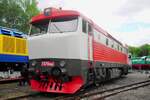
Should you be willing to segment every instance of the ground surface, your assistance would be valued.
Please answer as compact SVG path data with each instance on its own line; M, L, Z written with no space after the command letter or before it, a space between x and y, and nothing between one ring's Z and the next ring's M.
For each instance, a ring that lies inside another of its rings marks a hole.
M142 81L150 79L147 74L136 71L133 71L135 72L129 74L125 77L115 80L114 80L110 82L103 83L100 87L92 91L103 90L108 89L120 86L133 83ZM10 84L0 84L0 100L8 99L8 98L17 96L18 95L23 95L27 94L36 93L32 91L29 86L20 86L16 85L19 83L12 83ZM134 90L129 91L119 94L116 95L112 97L110 97L104 100L150 100L150 86L148 86ZM40 100L53 100L54 96L55 97L60 95L54 94L50 94L42 95L44 94L39 94L39 95L35 97L25 98L21 100L35 100L33 99ZM88 98L86 99L90 100L93 98ZM61 94L60 96L62 96Z
M28 87L30 86L25 85L27 86L19 86L18 83L14 82L16 83L6 84L0 84L0 100L3 100L18 96L19 95L24 95L32 93L35 93L33 92L32 92L30 88Z
M150 86L146 86L148 87L141 88L134 90L128 91L117 95L106 99L104 100L150 100Z
M150 100L150 85L142 88L140 88L133 90L118 94L112 97L105 99L106 100ZM149 77L150 75L146 74L146 72L142 71L140 72L133 73L128 75L128 79L131 79L129 80L134 81L134 79L137 79L137 81L141 81L139 80L144 79L145 80L150 79ZM123 80L122 82L124 82Z

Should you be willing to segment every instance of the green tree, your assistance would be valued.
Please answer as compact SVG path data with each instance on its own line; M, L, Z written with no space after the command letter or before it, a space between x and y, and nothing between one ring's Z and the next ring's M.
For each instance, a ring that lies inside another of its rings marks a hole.
M133 55L131 56L137 57L139 55L140 49L137 47L133 47L129 46L129 52Z
M33 16L39 13L39 10L36 5L36 0L0 0L0 26L2 26L6 27L19 29L19 30L24 32L27 33L29 29L29 22L32 16Z
M146 56L150 55L150 45L146 44L144 46L143 44L140 48L140 51L139 56Z
M37 3L36 0L17 0L20 1L20 5L22 8L24 12L24 16L23 14L24 18L24 20L22 20L23 26L22 28L21 26L21 30L27 32L28 32L29 26L29 22L31 18L32 17L38 14L39 12L39 11L36 4Z
M129 51L132 55L134 57L149 56L150 56L150 45L146 44L143 45L139 47L135 47L129 46Z

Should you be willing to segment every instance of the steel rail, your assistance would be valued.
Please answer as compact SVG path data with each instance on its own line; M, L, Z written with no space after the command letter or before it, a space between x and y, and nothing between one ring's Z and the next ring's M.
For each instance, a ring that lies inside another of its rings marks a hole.
M97 100L109 97L117 94L123 92L135 89L149 85L150 85L150 80L148 80L144 81L135 83L122 86L110 89L107 89L103 91L100 91L87 94L80 96L80 99L85 98L92 97L93 96L94 97L95 95L95 100Z
M123 92L135 89L149 85L150 85L150 80L145 80L147 81L143 81L130 84L122 86L121 86L114 88L109 89L101 90L100 89L94 92L88 93L89 92L84 93L86 92L82 92L76 95L70 95L72 96L68 95L65 95L56 97L52 97L51 99L53 98L55 100L78 100L86 98L91 98L95 100L98 100L106 98L120 93ZM40 93L36 93L32 94L29 94L16 97L10 98L7 100L14 100L24 98L33 97L38 95Z
M99 90L89 93L85 92L87 93L82 93L78 95L74 96L67 97L61 100L78 100L86 98L94 97L95 100L99 100L105 98L115 95L119 93L131 90L142 87L149 85L150 85L150 80L145 80L147 81L143 81L130 84L121 86L114 88L102 90L99 89ZM93 100L93 98L91 99Z
M115 92L113 92L109 94L103 96L96 99L94 100L98 100L104 98L105 98L116 95L120 93L124 92L135 89L139 88L150 85L150 82L143 84L139 86L136 86L125 89L119 90Z
M38 95L40 93L34 93L30 94L27 94L19 96L7 98L7 100L17 100L25 98L33 97Z

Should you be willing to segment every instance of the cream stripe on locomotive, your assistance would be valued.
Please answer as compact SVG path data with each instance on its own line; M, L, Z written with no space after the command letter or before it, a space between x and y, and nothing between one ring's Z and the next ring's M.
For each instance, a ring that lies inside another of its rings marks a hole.
M76 32L71 32L67 34L58 33L56 34L46 34L38 36L31 37L28 39L29 43L29 58L31 59L48 58L58 58L73 59L77 59L88 60L88 50L85 48L88 48L87 44L85 40L87 40L87 36L84 34Z

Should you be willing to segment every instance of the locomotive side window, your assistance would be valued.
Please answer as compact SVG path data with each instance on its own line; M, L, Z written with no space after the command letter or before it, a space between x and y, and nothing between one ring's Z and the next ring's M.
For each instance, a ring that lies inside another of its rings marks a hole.
M106 39L106 45L108 46L109 45L109 41L107 37Z
M82 32L87 33L87 22L84 20L82 20Z
M102 34L101 35L101 43L105 45L106 45L106 36Z
M118 45L115 41L115 50L118 50L117 45Z
M119 51L119 43L117 46L117 50Z
M93 32L95 39L96 37L99 42L101 39L101 33L95 29L93 29Z
M121 48L121 53L122 51L122 46Z
M111 48L114 48L114 41L112 40Z
M92 35L93 30L92 26L88 23L88 31L89 35Z
M120 45L120 52L122 52L122 47Z
M129 52L127 48L125 48L125 53L128 54Z
M109 37L108 40L108 47L112 48L112 41Z

